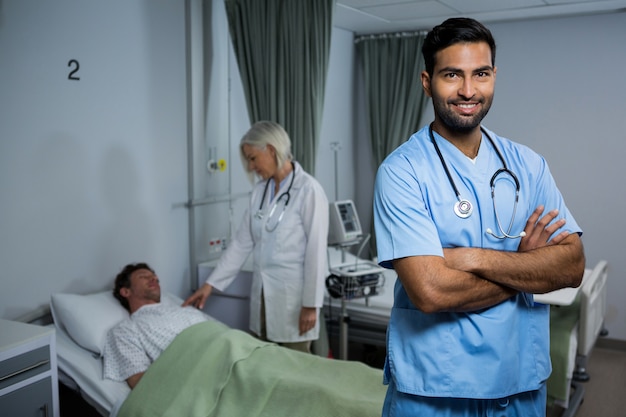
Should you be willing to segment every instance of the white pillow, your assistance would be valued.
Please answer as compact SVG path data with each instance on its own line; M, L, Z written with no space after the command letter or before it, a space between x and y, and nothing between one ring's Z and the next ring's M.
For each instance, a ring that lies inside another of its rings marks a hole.
M66 332L80 346L100 356L102 354L108 330L129 316L128 312L113 295L111 290L85 295L59 293L51 295L51 311L55 325Z

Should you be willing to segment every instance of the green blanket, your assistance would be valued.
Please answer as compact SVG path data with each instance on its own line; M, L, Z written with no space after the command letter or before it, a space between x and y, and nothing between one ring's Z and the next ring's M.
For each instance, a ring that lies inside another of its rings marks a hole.
M234 330L214 321L195 325L183 331L151 366L131 392L118 413L119 417L163 416L188 417L253 417L257 416L276 417L355 417L380 416L386 388L382 383L382 371L358 362L335 360L298 352L260 341L241 331Z

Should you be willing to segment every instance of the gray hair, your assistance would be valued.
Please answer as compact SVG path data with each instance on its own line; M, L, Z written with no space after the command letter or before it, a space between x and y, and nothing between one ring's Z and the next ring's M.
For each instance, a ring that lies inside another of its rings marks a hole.
M264 149L270 144L275 150L277 167L280 171L286 162L290 161L293 157L291 150L291 142L289 136L285 130L280 124L270 121L259 121L252 125L252 127L245 133L240 142L240 155L244 169L248 172L250 180L254 180L254 174L248 168L248 163L243 152L243 145L249 145L257 148Z

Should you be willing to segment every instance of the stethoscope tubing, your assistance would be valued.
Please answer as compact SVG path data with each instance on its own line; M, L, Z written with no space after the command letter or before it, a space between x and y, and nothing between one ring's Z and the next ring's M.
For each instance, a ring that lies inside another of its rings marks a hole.
M508 238L513 239L525 236L525 232L522 231L519 235L512 235L510 234L514 221L519 199L520 187L520 183L515 173L509 169L503 156L487 131L481 125L480 130L487 138L495 151L503 166L492 175L490 182L491 194L497 226L502 235L498 236L489 229L485 231L497 239L503 239ZM515 198L512 218L506 232L502 228L496 208L495 195L495 183L499 175L504 173L508 174L513 180L515 184ZM454 210L457 215L462 218L470 217L472 209L471 204L468 200L463 199L451 175L446 163L434 137L432 123L429 127L429 133L430 139L434 146L437 154L443 167L449 182L457 198L457 203L455 203ZM458 207L467 207L465 209Z
M275 227L267 231L273 231L278 225L281 221L284 215L284 213L290 201L290 192L292 188L294 182L296 171L296 167L295 163L291 160L292 170L292 176L287 190L276 198L275 202L272 207L268 216L268 220L273 216L279 201L285 197L285 204L283 210L279 216ZM271 180L269 177L266 182L256 217L261 220L264 217L262 211L265 200Z

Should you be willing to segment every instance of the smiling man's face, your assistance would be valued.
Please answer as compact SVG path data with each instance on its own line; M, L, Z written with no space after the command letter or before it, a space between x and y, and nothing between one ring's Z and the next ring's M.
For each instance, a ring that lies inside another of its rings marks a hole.
M432 78L426 72L422 73L422 84L427 95L432 98L435 114L435 123L437 130L445 136L446 131L451 134L468 133L479 127L481 122L488 112L492 103L495 89L496 69L492 64L491 50L487 43L483 42L475 43L458 43L438 51L435 56L435 64Z

